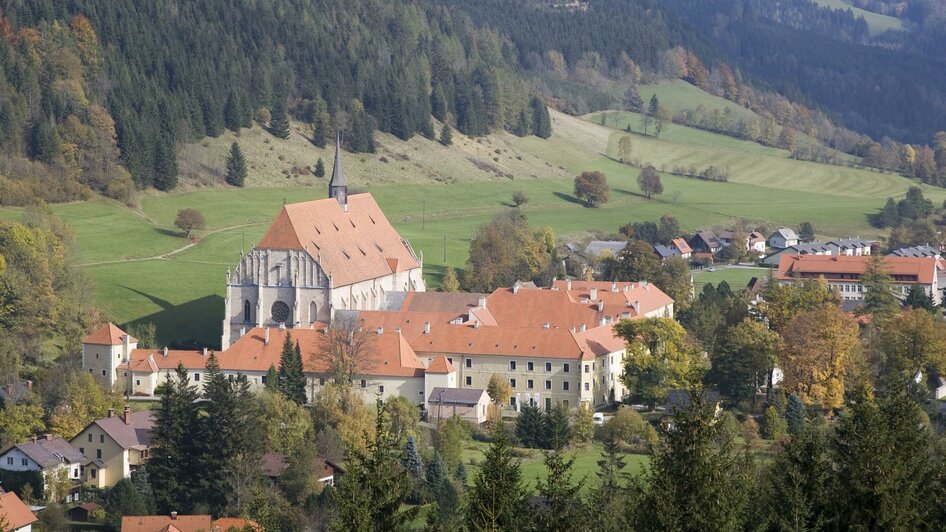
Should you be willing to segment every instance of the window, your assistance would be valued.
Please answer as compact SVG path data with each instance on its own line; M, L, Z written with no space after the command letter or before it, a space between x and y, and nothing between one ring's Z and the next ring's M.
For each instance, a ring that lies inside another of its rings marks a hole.
M568 391L569 389L570 383L567 381L566 381L562 383L563 385L563 391Z
M534 382L532 379L528 379L530 380L527 380L527 388L529 389L533 389L534 387Z
M516 398L515 396L511 396L509 402L510 402L510 406L515 407L516 405Z
M200 380L200 375L199 373L195 373L194 376L194 380L195 382L199 382Z
M251 320L251 308L250 303L247 299L244 303L244 321L246 322L250 322Z
M324 377L320 377L319 380L319 384L320 386L324 386L325 384L325 379Z
M82 447L79 448L80 453L84 454L84 448Z
M527 370L531 372L532 371L534 371L534 363L530 361L530 362L527 363Z
M27 458L22 458L21 461L22 466L28 466L28 462L29 463Z
M126 372L123 372L123 376L126 377L128 376L127 370Z
M590 383L586 382L584 384L584 389L585 391L589 391L590 387Z
M90 442L90 444L93 440L93 435L94 434L90 433L88 435L88 442Z
M570 372L570 364L566 363L564 364L563 365L563 372L568 373Z
M552 364L549 362L548 361L545 365L545 371L547 372L551 372L552 368Z
M103 433L101 436L100 434L100 443L104 443L105 440L104 435Z
M552 388L552 381L550 380L546 380L545 383L545 389L547 390L551 390Z
M471 368L472 366L472 361L470 358L466 358L465 361L465 365L467 368Z
M510 387L512 388L516 388L516 379L512 378L514 379L510 379Z
M73 470L74 476L74 478L79 478L79 469L77 468Z
M379 387L379 393L384 393L384 387L385 386L381 385Z
M467 386L471 386L472 384L472 378L471 376L467 376L465 381Z
M551 398L548 398L548 396L545 400L545 409L548 411L552 409L552 405Z
M102 371L102 375L103 377L106 376L106 370L103 369Z
M584 367L584 371L585 373L589 373L590 366L587 364L585 364Z
M13 457L7 457L7 464L9 465L13 465L14 460Z
M567 408L569 405L569 401L567 400L563 400L562 403L563 406Z
M264 375L261 378L261 382L264 384L268 383L267 382L267 377L268 376Z
M450 357L447 358L447 359L450 364L453 364L453 359Z
M99 355L100 354L96 353L96 359L99 359Z
M97 473L96 469L90 469L90 474L91 478L95 479L96 477L96 473Z
M510 361L509 364L509 369L512 371L516 370L516 361Z
M101 449L97 449L96 452L96 457L97 459L101 459L102 457L102 451Z
M365 379L361 379L360 382L360 387L362 388L366 388L367 384L366 380Z
M140 379L136 379L135 384L136 382L136 386L140 386L141 384L141 383Z

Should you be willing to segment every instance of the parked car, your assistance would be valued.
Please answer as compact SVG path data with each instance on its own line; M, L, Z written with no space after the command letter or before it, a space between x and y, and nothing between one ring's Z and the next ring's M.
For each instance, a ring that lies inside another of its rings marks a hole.
M600 412L597 412L593 414L593 418L594 424L598 426L603 425L604 421L604 414Z

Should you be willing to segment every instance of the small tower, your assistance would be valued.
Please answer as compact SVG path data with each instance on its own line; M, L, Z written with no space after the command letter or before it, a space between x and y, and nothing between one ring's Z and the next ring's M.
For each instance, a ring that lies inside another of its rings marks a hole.
M344 211L348 211L347 200L348 189L347 180L344 171L341 165L341 160L340 155L341 151L340 146L340 137L336 132L336 146L334 164L331 179L329 185L329 197L336 199Z

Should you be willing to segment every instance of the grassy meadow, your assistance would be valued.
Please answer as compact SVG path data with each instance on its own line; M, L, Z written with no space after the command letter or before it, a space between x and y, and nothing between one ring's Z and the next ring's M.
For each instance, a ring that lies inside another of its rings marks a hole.
M867 23L871 35L877 35L885 32L889 30L904 30L904 22L898 18L869 11L855 7L845 0L814 0L817 4L834 9L851 10L855 17L863 17Z
M551 227L559 237L572 238L615 232L624 223L657 219L667 212L677 217L685 229L728 225L740 219L773 227L811 221L820 236L882 236L867 223L867 216L879 209L887 196L902 196L913 182L895 175L791 160L785 151L682 126L670 125L659 139L631 132L635 156L660 168L715 165L731 167L730 182L718 183L663 174L664 193L649 201L641 195L636 182L639 170L614 160L625 125L640 126L635 114L608 112L603 126L598 114L581 119L552 111L554 134L549 140L500 133L478 140L455 134L456 144L449 147L418 137L406 142L379 133L377 154L345 154L343 160L354 191L370 190L392 223L423 257L429 286L437 286L445 266L463 267L475 228L511 207L511 193L522 190L531 200L522 209L533 225ZM136 210L108 200L55 205L52 210L72 225L83 256L78 260L95 284L98 306L117 323L155 322L160 342L175 345L218 345L221 327L225 272L237 262L241 249L249 249L258 241L283 204L325 197L328 179L304 174L319 156L330 165L332 147L321 150L313 147L298 124L288 141L277 140L256 126L184 147L180 156L184 184L174 193L143 192ZM605 172L611 188L610 202L597 209L585 208L573 195L573 177L585 169ZM219 183L224 154L236 138L242 145L251 168L247 188L235 189ZM673 106L731 104L680 82L657 84L658 96ZM177 210L188 206L203 211L208 227L190 243L172 226ZM946 190L923 188L935 204L946 198ZM0 207L0 219L17 219L20 210Z

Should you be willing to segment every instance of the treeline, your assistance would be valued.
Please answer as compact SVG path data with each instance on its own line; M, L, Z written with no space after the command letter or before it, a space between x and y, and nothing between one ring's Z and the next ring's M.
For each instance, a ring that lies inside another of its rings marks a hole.
M98 88L97 103L110 111L124 163L138 187L174 188L177 178L176 145L250 125L254 117L279 136L289 135L287 114L312 125L312 140L322 144L339 129L351 151L373 151L372 133L376 128L406 139L418 133L434 138L432 116L468 135L478 136L503 128L525 135L534 131L533 94L510 66L511 43L494 32L475 28L467 16L420 2L390 4L379 0L344 2L284 0L263 5L216 0L198 5L169 2L24 2L5 0L0 5L5 27L14 34L60 25L80 14L92 23L84 28L91 61L66 63L71 74L66 89L93 83ZM14 95L33 95L29 115L7 131L19 140L6 150L40 160L54 160L56 153L37 153L38 146L60 146L50 129L61 129L69 113L51 101L52 113L34 111L40 91L7 74ZM31 142L31 130L42 131L44 143ZM17 45L31 39L16 37Z

